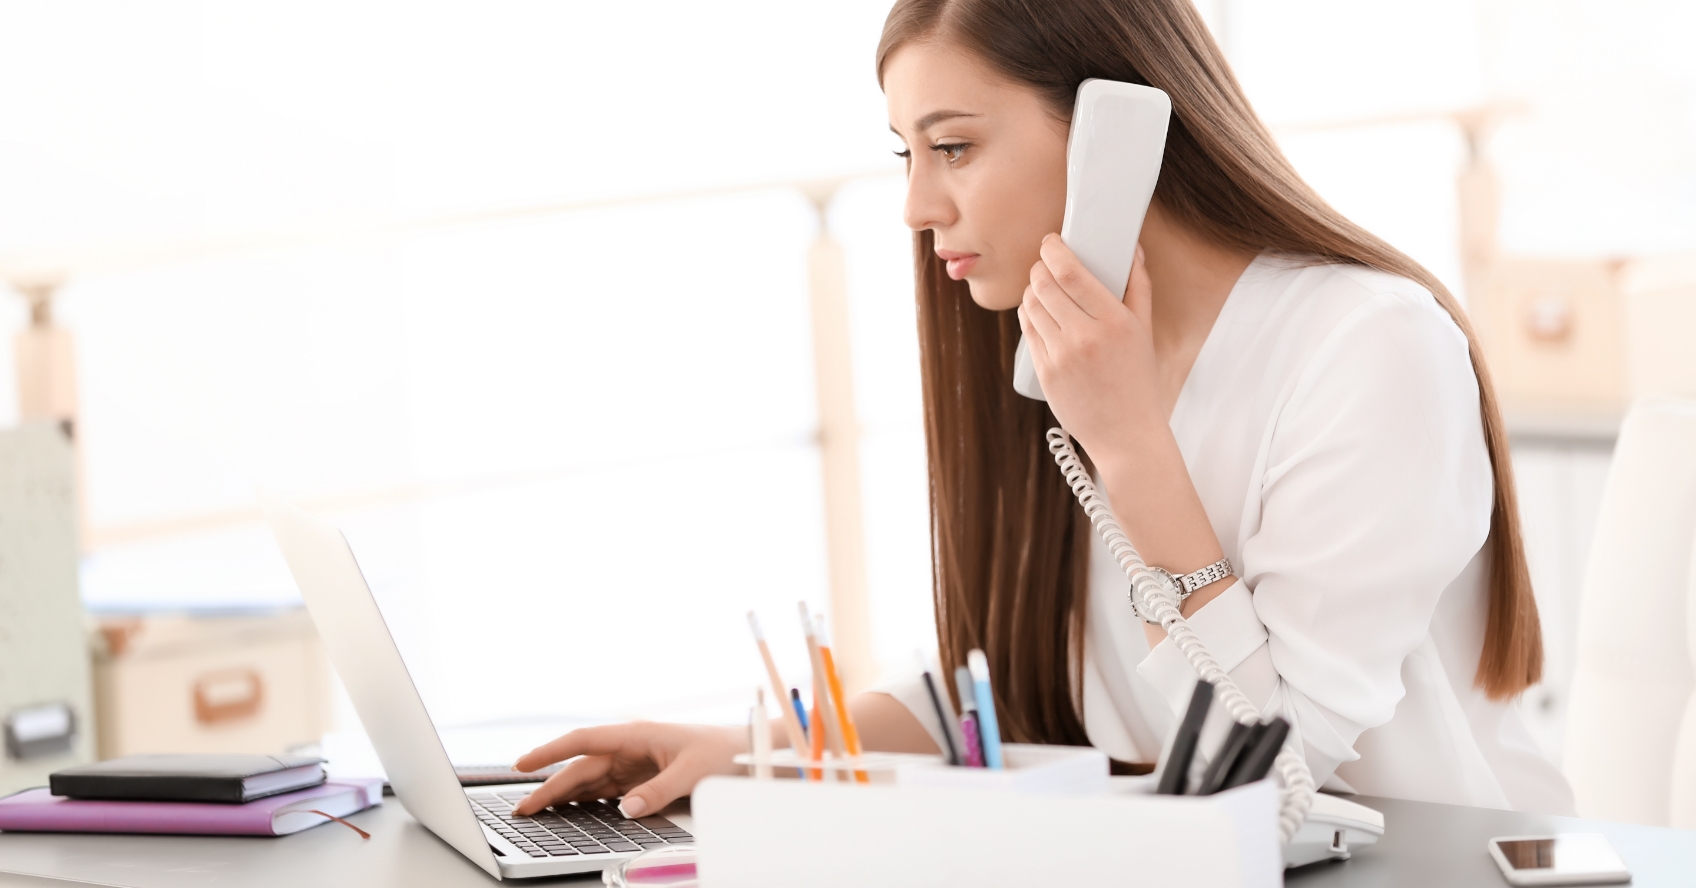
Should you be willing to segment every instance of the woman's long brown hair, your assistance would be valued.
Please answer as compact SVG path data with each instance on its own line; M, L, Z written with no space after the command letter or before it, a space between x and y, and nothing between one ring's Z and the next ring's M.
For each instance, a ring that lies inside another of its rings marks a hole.
M1077 87L1089 77L1153 85L1169 94L1174 109L1155 198L1167 214L1222 244L1254 252L1275 251L1382 270L1416 281L1429 290L1468 338L1495 487L1489 538L1488 623L1475 683L1494 699L1509 699L1540 679L1542 663L1540 626L1523 550L1507 439L1489 374L1468 318L1442 283L1419 264L1341 216L1300 179L1254 112L1190 0L898 0L888 17L877 53L878 74L894 50L912 41L943 41L975 53L1006 78L1038 91L1058 118L1068 119ZM1046 404L1018 396L1011 387L1011 363L1019 332L1014 312L986 312L972 303L965 283L949 279L926 230L915 235L915 264L932 516L934 598L941 656L950 667L963 663L966 651L978 646L989 656L1004 735L1017 741L1088 744L1081 717L1082 634L1086 597L1089 526L1045 448L1044 431L1056 423Z

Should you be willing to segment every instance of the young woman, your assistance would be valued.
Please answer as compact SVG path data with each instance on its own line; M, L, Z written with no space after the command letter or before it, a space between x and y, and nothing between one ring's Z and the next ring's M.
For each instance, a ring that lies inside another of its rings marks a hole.
M1473 334L1452 296L1427 270L1331 210L1293 171L1253 112L1189 0L900 0L889 16L876 59L893 129L908 148L907 224L913 228L931 487L936 612L942 660L952 668L975 646L989 654L1003 734L1013 741L1094 745L1124 764L1152 763L1197 679L1187 660L1127 603L1127 582L1083 516L1044 445L1044 430L1061 424L1083 448L1126 531L1147 562L1183 576L1224 561L1232 574L1193 591L1181 609L1213 655L1264 712L1286 716L1319 784L1329 789L1479 806L1570 814L1572 794L1526 733L1513 701L1541 675L1540 629L1524 561L1503 424ZM1169 94L1174 110L1161 173L1126 294L1108 293L1060 242L1068 119L1078 84L1092 77L1154 85ZM708 774L733 772L741 729L635 723L575 731L519 759L522 770L581 755L519 806L526 813L558 799L621 796L631 817L671 802ZM861 732L871 748L935 751L940 732L921 689L906 681L855 700ZM1012 390L1012 356L1020 335L1030 339L1047 405Z

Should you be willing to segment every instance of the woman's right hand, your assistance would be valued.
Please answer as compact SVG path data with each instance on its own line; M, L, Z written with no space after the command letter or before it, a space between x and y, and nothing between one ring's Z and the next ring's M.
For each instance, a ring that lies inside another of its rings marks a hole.
M514 814L530 815L558 802L624 797L619 809L628 817L635 818L656 812L688 793L706 776L741 773L744 769L731 761L736 754L746 751L746 728L642 722L577 729L543 745L519 758L513 767L519 771L533 771L557 762L579 757L551 777L516 806Z

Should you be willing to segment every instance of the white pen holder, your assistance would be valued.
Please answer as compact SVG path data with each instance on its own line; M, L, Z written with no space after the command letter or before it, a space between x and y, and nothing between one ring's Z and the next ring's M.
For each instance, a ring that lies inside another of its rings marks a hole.
M950 766L933 757L929 761L904 763L896 769L896 783L903 786L922 786L968 790L999 791L1030 794L1089 795L1103 794L1108 791L1109 765L1107 755L1095 748L1005 743L1002 748L1005 768L997 770Z
M694 790L693 811L702 887L809 885L813 888L846 888L882 884L1004 886L1118 884L1258 888L1282 885L1283 863L1277 836L1277 793L1272 781L1262 781L1210 796L1159 796L1146 778L1107 780L1102 759L1098 783L1084 775L1086 756L1071 748L1004 746L1011 769L999 771L947 767L932 760L898 763L873 784L711 777Z
M888 784L897 782L897 774L905 768L933 765L945 768L939 755L867 752L859 756L836 756L828 751L823 759L815 760L789 749L778 749L762 755L744 753L736 755L733 760L735 764L751 767L762 764L769 765L779 777L792 777L795 769L821 772L826 780L854 780L854 772L865 773L872 783Z
M1107 756L1094 748L1005 743L1003 747L1004 769L971 768L947 765L939 755L869 752L856 756L837 757L827 753L825 759L813 760L790 749L777 749L764 754L738 754L733 762L744 766L769 765L778 775L792 776L795 769L820 771L827 780L851 780L854 772L864 773L872 783L1048 794L1096 795L1107 791L1109 770Z

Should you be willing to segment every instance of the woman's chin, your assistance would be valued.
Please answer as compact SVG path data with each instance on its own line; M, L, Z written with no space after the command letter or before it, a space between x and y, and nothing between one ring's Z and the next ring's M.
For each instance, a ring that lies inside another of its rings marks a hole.
M966 278L972 301L980 307L992 311L1004 311L1019 307L1023 298L1023 290L999 286L990 282Z

